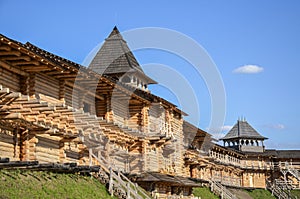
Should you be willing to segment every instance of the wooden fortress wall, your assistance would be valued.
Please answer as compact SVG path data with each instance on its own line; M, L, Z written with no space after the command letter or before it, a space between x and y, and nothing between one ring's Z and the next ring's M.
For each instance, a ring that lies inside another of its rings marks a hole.
M197 178L205 180L213 179L237 186L266 188L265 180L270 177L272 170L269 158L249 157L219 146L212 147L208 155L201 155L197 152L202 149L203 140L195 145L198 151L189 151L184 144L184 121L182 115L169 104L158 102L152 103L148 100L121 89L114 89L118 86L104 80L99 80L96 94L91 93L79 87L73 86L77 73L66 70L55 71L62 66L51 63L44 64L44 59L36 60L38 55L32 54L17 46L13 47L8 43L0 45L0 85L9 89L29 96L33 101L37 98L43 99L50 106L61 103L76 109L80 109L93 115L97 115L102 123L96 129L108 134L107 139L98 153L119 169L127 173L160 172L166 174ZM53 135L31 132L25 129L21 132L0 123L0 157L8 157L12 160L36 160L42 162L76 162L80 164L89 164L87 147L78 138L79 131L74 130L74 136ZM158 188L163 195L171 191L165 189L165 185L161 184ZM66 121L61 120L62 126L66 123L70 126L77 121L70 119ZM127 130L139 135L128 135ZM89 80L82 77L84 83ZM290 159L282 159L282 161L290 161ZM12 63L8 60L17 60ZM24 58L23 62L17 61ZM185 192L189 192L188 188Z

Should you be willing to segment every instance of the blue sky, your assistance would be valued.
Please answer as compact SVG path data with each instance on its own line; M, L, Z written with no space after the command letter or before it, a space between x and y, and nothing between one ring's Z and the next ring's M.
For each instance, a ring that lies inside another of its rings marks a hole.
M47 1L32 1L0 0L0 32L13 39L23 42L28 41L46 50L81 64L87 55L94 47L105 39L116 24L121 31L145 27L160 27L175 30L189 36L200 44L208 53L218 68L222 77L226 91L226 116L223 129L227 129L233 125L240 116L244 116L251 125L263 135L270 138L266 143L268 148L289 149L300 148L300 133L298 125L300 121L300 95L299 90L300 80L299 76L300 70L300 1L273 1L269 0L261 1L232 1L174 1L170 2L164 1L62 1L55 0ZM179 70L189 68L185 61L169 53L152 50L134 52L140 64L159 63L174 67ZM199 80L199 85L195 85L200 106L200 115L199 126L204 129L208 128L211 116L210 95L203 80ZM176 102L172 93L168 93L157 87L153 92ZM255 65L247 68L255 73L247 73L238 67ZM186 118L194 123L193 118Z

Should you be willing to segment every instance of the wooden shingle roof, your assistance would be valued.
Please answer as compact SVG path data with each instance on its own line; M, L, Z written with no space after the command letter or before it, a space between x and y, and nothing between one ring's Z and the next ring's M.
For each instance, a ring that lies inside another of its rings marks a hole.
M145 80L147 84L152 84L157 83L147 76L145 74L135 57L129 48L125 40L124 40L116 26L114 28L99 50L94 58L90 63L89 68L100 74L113 75L121 75L127 73L135 73L140 76Z
M258 139L262 140L267 139L267 138L259 134L247 121L243 120L238 120L237 122L229 132L222 138L219 140L227 140L239 138L243 138Z
M133 95L139 99L148 101L152 103L162 102L166 106L170 108L174 111L179 113L183 115L187 115L186 113L179 109L172 103L158 96L146 91L136 88L132 87L131 85L125 84L119 81L113 77L108 74L101 74L97 73L91 69L49 52L34 45L28 42L24 44L0 34L0 42L3 48L6 47L13 50L17 53L16 57L22 55L30 56L29 58L35 61L40 61L39 65L27 67L21 70L18 65L12 69L18 71L18 73L24 76L28 76L30 72L34 71L45 72L51 72L53 77L61 79L65 79L67 83L74 81L76 77L80 76L84 77L86 81L90 81L93 83L95 79L99 79L104 82L108 84L112 84L118 88L126 93Z

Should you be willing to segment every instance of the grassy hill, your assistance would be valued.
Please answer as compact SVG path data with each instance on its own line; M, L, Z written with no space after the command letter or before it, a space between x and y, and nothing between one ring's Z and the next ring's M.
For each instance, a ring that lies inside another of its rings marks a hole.
M292 195L300 199L300 189L296 190L292 190L291 193Z
M272 195L270 191L263 189L253 189L255 190L251 190L247 191L250 196L255 199L263 198L264 199L276 199L276 197Z
M253 190L242 190L240 191L245 192L249 195L248 197L255 199L276 199L276 197L271 195L271 194L268 190L262 189L255 189ZM193 191L194 196L202 197L200 198L202 199L219 199L219 197L212 193L209 188L205 187L202 187L198 188L194 188ZM239 198L244 198L239 195L235 195ZM295 193L294 195L298 193L298 191L294 191Z
M94 178L75 174L63 174L39 171L0 170L0 199L29 199L42 198L49 199L56 198L61 199L70 198L74 199L91 198L111 199L116 197L111 197L104 186ZM219 197L215 195L206 187L200 187L193 190L194 197L195 196L201 197L201 199L218 199ZM262 189L257 189L249 191L245 191L254 199L258 198L271 199L275 198L269 191ZM293 190L292 192L294 196L300 197L300 190Z
M94 178L86 176L82 176L74 174L60 174L47 172L33 171L15 171L0 170L0 199L21 198L27 199L42 198L65 198L94 198L109 199L113 198L109 194L104 186Z
M215 195L215 194L211 192L209 188L205 187L200 187L198 188L194 188L193 191L193 195L201 198L202 199L219 199L219 197Z

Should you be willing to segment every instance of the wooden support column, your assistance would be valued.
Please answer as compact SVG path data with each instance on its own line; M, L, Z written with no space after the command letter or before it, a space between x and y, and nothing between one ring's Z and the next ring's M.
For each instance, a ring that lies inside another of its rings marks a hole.
M29 78L28 93L30 97L34 97L35 93L35 75L34 73L30 73Z
M142 112L142 131L145 133L149 133L149 107L146 105L144 105L141 112Z
M84 106L84 101L86 94L87 93L80 93L78 97L79 97L79 109L83 110Z
M170 136L170 134L174 132L171 131L172 127L172 121L171 123L172 118L170 117L172 117L169 109L166 109L165 112L165 116L166 114L165 119L165 124L166 122L168 129L167 127L167 131L166 135L169 136Z
M111 150L111 146L112 144L110 142L108 138L106 140L105 138L104 149L105 153L104 151L104 157L107 161L109 164L111 161L110 154Z
M111 105L111 95L107 95L109 96L106 96L106 110L105 119L109 122L113 121L113 111Z
M65 86L66 85L65 80L60 80L59 83L59 100L63 101L64 103L65 99L65 89L66 91Z
M147 150L149 141L147 140L143 140L142 143L142 152L141 150L142 156L142 171L147 171L148 166L147 163Z
M60 163L64 163L66 158L66 157L64 149L65 144L64 139L63 139L59 141L59 161Z
M19 146L19 140L18 142L19 138L18 129L14 129L13 134L13 146L14 144L13 157L15 158L19 158L19 151L20 153Z
M28 130L22 131L18 130L19 138L20 153L19 154L20 161L27 161L28 159L28 149L27 151L28 147Z
M27 76L20 76L20 92L25 95L26 95L30 94L28 93L29 85L29 77Z
M79 165L85 165L89 162L85 160L86 147L85 147L83 143L78 143L79 157Z
M28 140L27 155L27 159L30 161L35 161L36 159L36 152L35 154L36 149L36 145L38 142L38 140L34 134L29 133L28 136Z

